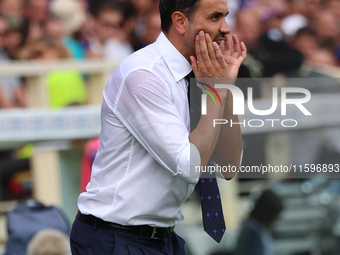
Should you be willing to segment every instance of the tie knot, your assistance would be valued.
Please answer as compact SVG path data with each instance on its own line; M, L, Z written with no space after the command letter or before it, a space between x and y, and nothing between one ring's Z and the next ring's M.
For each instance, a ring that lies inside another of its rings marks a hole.
M194 72L192 71L187 75L186 74L185 78L188 82L189 83L190 83L190 79L193 78L195 78Z

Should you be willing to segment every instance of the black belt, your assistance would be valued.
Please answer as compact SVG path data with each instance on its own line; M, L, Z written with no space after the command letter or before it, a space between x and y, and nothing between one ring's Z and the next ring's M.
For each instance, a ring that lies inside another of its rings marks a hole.
M125 226L114 223L104 221L92 215L86 215L82 214L78 211L77 215L76 217L81 221L87 224L93 225L94 227L95 223L98 227L108 228L116 230L135 234L139 235L140 234L143 236L148 237L152 239L162 239L166 237L173 231L175 227L162 228L160 227L152 227L147 225L137 226Z

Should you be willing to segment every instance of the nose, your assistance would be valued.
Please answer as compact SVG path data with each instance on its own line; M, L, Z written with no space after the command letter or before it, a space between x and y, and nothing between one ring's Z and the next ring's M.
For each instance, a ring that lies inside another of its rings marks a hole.
M225 19L223 19L220 30L221 33L228 34L231 32L230 28L227 23Z

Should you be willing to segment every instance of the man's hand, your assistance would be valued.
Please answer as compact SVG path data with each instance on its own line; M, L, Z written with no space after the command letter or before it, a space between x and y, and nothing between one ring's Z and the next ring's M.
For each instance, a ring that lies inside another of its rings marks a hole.
M229 37L228 35L225 35L225 39L224 44L225 52L223 56L224 60L227 64L228 65L230 78L234 80L235 81L238 75L239 69L242 63L243 63L247 56L247 49L244 43L244 42L239 43L239 38L235 35L232 36L232 43L230 42ZM223 46L222 49L223 51Z
M195 41L195 47L197 60L194 56L190 56L192 68L195 74L196 79L203 78L229 78L229 69L224 57L220 48L216 42L212 42L212 40L209 34L202 31L200 31L199 35L196 36Z
M214 159L221 165L229 165L227 164L237 165L240 161L240 157L242 149L242 139L239 125L231 128L223 128L219 125L213 128L212 125L214 119L219 119L226 117L225 119L233 119L233 121L238 122L238 116L233 116L232 109L232 94L228 93L228 89L216 89L223 103L215 105L212 98L208 97L207 104L209 111L206 115L202 115L198 124L194 131L190 135L190 140L199 150L201 158L201 165L205 167L214 151ZM241 63L245 60L247 53L244 43L239 44L237 37L233 35L234 47L232 52L229 44L228 37L225 38L225 44L228 45L225 50L225 54L222 54L222 50L216 42L212 42L210 35L201 31L195 40L195 44L196 58L191 55L192 68L198 81L213 86L216 84L224 83L225 79L232 79L227 83L233 84L237 77ZM230 179L234 176L226 175L225 179Z

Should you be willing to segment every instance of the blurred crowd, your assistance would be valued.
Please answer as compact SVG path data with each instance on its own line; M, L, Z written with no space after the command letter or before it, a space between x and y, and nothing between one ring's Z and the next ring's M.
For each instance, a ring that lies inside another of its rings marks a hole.
M265 0L240 0L237 5L238 11L230 23L235 25L234 31L247 46L250 56L246 63L250 64L253 57L259 65L255 68L251 68L253 75L265 77L270 77L280 72L287 72L300 67L304 62L314 67L325 66L339 66L340 60L340 32L339 28L340 20L340 0L277 0L273 1Z
M98 0L94 1L80 0L0 0L1 28L1 48L6 51L7 57L11 59L22 60L45 59L59 59L72 58L76 59L95 58L102 58L114 61L120 61L133 52L154 41L160 32L160 21L158 11L158 1L151 0L127 1L104 1Z
M0 61L20 60L93 59L101 59L119 62L135 51L155 41L160 32L160 20L158 8L158 0L0 0ZM339 66L340 58L340 0L228 0L230 14L227 19L233 33L237 34L241 41L245 42L249 51L249 57L245 64L248 68L252 77L270 77L280 72L285 72L300 67L304 61L313 66L327 65L332 66ZM20 77L0 77L0 108L25 107L24 89Z
M135 51L155 41L160 32L160 20L158 8L158 1L152 0L114 1L92 0L0 0L0 62L15 60L43 60L74 59L78 60L91 59L103 59L118 63ZM24 107L26 105L23 81L18 77L0 77L0 108ZM63 81L70 80L70 76L64 77ZM47 83L51 83L56 79L50 78ZM46 84L50 87L54 85Z

